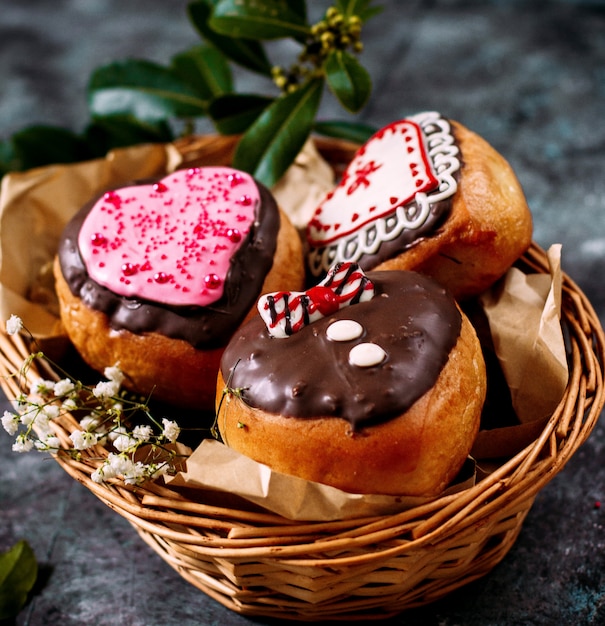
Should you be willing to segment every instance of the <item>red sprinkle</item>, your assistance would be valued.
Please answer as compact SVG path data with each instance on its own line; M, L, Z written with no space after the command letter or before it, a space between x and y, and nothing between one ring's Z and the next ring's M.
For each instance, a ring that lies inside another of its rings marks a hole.
M163 272L159 272L154 275L154 279L156 283L162 284L166 283L170 280L170 276L167 273Z
M138 268L137 267L137 266L131 263L124 263L121 267L122 273L126 276L131 276L137 273Z
M241 234L239 230L237 229L231 229L231 228L227 230L227 236L231 242L236 243L238 243L241 239Z
M121 204L122 201L119 195L114 191L109 191L105 193L103 197L105 201L111 204L115 207L118 208Z
M92 245L96 246L100 246L106 244L107 240L103 235L99 233L94 233L96 234L92 235L91 240Z
M219 287L221 283L220 277L216 274L212 273L205 276L204 281L205 285L210 289L215 289Z
M237 173L233 173L228 176L228 180L230 184L231 187L234 187L239 184L243 182L243 177L241 174Z
M160 182L156 182L153 186L154 191L162 193L163 192L167 191L167 187L164 183Z

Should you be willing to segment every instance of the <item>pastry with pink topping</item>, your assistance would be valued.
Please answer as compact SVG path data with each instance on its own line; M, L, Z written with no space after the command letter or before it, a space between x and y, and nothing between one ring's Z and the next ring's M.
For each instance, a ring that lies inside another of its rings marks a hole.
M99 371L117 363L126 376L125 384L133 390L182 407L212 408L216 377L222 352L232 335L254 309L260 293L304 285L304 265L300 239L285 214L278 207L270 191L246 173L226 167L204 167L177 171L159 180L141 182L108 191L82 208L65 227L55 263L55 275L63 326L78 352L91 367Z

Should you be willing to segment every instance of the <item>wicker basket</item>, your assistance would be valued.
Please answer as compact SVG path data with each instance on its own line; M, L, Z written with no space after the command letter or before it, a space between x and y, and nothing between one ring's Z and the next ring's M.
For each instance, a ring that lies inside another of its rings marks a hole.
M100 486L90 479L106 449L84 451L81 462L64 455L55 457L64 470L132 524L146 543L189 582L233 611L246 615L310 621L327 620L356 620L384 618L430 602L488 573L510 550L538 491L551 480L590 434L604 405L605 336L596 314L580 289L564 274L562 316L569 353L570 378L562 400L535 441L470 488L395 515L332 522L296 523L270 513L252 512L245 507L196 502L156 483L133 489L122 485ZM228 162L234 143L232 138L200 137L179 144L187 165ZM17 379L8 375L18 370L30 350L21 337L0 335L0 371L2 388L10 399L20 392ZM338 169L350 159L355 146L341 142L318 142L321 153ZM534 244L522 259L521 266L532 272L548 272L547 254ZM68 415L61 423L59 435L66 447L77 422ZM30 378L53 375L36 362L28 374Z

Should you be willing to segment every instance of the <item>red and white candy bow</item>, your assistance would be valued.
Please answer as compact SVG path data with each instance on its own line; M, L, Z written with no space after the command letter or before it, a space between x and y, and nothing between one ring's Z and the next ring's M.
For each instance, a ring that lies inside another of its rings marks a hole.
M295 333L308 324L334 313L343 307L369 300L374 296L374 285L366 276L357 263L345 263L335 264L320 283L304 292L287 292L283 291L266 294L260 297L257 306L270 334L274 337L285 338Z

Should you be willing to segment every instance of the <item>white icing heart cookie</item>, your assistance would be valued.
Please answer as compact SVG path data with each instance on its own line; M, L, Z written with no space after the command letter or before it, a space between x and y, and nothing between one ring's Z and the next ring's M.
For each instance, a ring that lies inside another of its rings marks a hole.
M458 188L454 174L460 169L460 160L449 122L436 113L430 112L416 115L390 124L379 131L359 150L347 168L338 186L328 194L316 211L307 228L310 268L313 275L317 276L327 271L335 262L362 262L364 256L377 254L382 244L408 233L405 245L412 245L417 237L426 236L431 229L431 207L451 198Z

